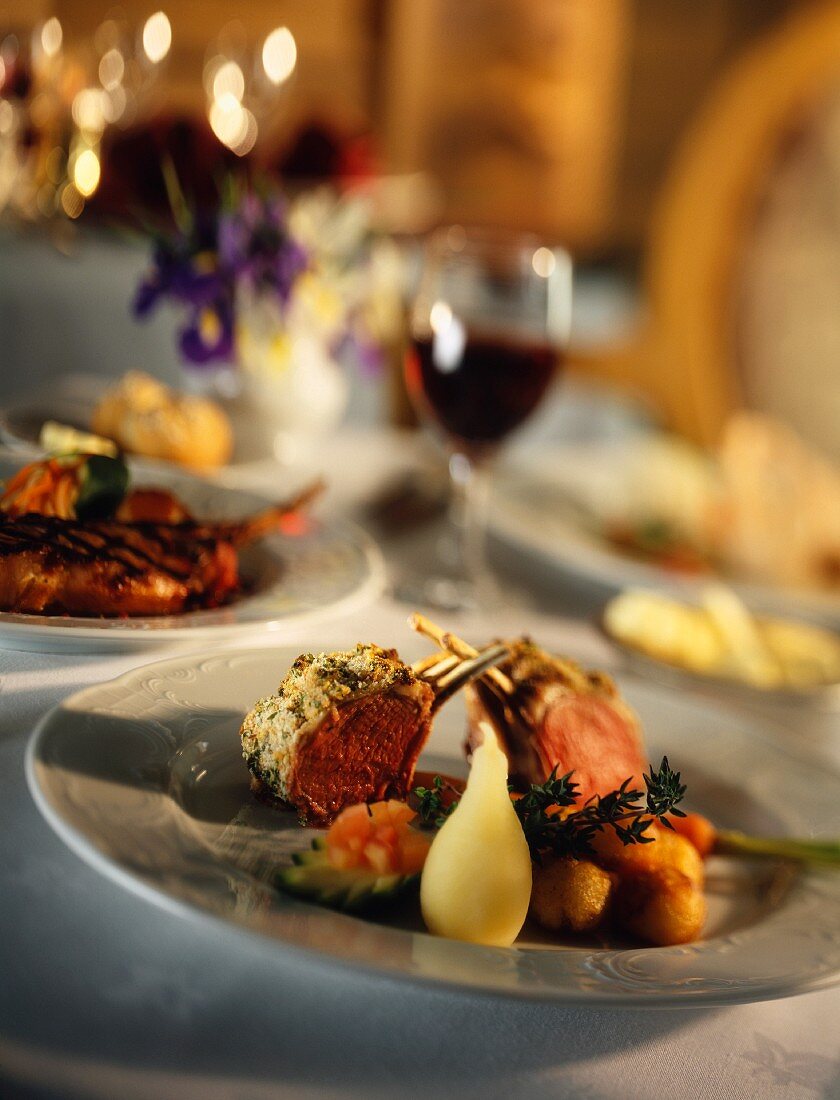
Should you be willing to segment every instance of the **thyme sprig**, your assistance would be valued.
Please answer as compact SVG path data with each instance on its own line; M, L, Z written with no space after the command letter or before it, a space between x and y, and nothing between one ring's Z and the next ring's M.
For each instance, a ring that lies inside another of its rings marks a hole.
M634 788L629 777L615 790L603 796L595 796L573 812L562 812L576 807L580 797L579 785L573 779L573 771L558 777L556 767L543 784L532 784L527 792L512 803L522 826L533 860L539 862L547 855L587 857L595 854L593 843L597 834L611 828L624 845L649 843L655 839L649 832L655 821L673 829L666 815L686 816L677 806L685 794L686 786L680 782L680 773L671 770L667 757L663 757L659 768L644 775L645 791ZM422 820L440 827L458 803L445 806L443 798L444 781L436 775L432 788L415 787Z
M412 793L419 802L418 813L422 822L440 828L448 817L458 804L457 798L447 805L445 798L445 789L455 790L437 774L433 780L433 785L430 789L423 786L414 788Z

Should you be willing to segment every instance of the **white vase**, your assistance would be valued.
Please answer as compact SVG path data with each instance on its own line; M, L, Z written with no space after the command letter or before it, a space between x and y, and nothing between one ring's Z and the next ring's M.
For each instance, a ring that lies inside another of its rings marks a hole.
M333 358L323 340L299 331L292 337L281 328L276 311L270 305L263 309L249 309L245 322L238 327L237 344L238 370L235 377L236 393L226 403L235 433L235 461L249 461L271 457L288 464L304 462L315 453L318 441L337 427L346 409L349 397L349 387L345 371Z

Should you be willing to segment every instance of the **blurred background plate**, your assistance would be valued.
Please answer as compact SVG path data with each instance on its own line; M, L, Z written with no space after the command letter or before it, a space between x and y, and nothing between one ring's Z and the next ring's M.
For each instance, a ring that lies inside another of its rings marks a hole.
M65 377L56 384L51 395L36 396L29 400L22 400L0 410L0 442L11 449L40 454L42 450L39 441L44 423L51 420L81 431L90 432L90 422L96 398L92 392L88 401L83 392L73 392L68 384L71 380ZM102 380L98 379L99 392L102 388Z
M86 652L177 644L211 644L237 637L275 632L287 636L304 625L362 607L379 596L385 585L385 567L378 546L363 530L344 520L315 518L309 531L298 537L274 535L241 552L241 572L251 591L231 605L211 610L198 610L175 616L115 619L0 613L0 645L21 650ZM134 479L136 484L154 484L171 489L201 519L237 519L293 495L302 482L278 484L275 499L223 487L160 467L152 475ZM0 480L6 479L22 462L9 454L0 456Z
M41 457L45 451L40 442L43 425L49 421L91 434L94 410L106 391L113 391L118 384L118 380L110 375L70 371L46 384L39 380L28 393L14 397L0 412L0 444L29 460ZM172 461L132 453L131 458L136 466L156 470L162 467L184 472L185 467ZM235 457L230 463L215 470L208 470L205 475L209 477L237 466Z

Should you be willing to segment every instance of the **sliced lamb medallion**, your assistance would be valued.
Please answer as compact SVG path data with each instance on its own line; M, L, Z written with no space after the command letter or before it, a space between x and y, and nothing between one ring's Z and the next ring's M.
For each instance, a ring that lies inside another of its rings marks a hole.
M621 698L613 681L604 673L586 671L570 660L554 657L526 640L511 646L511 657L497 667L513 682L513 694L502 693L487 676L467 687L468 748L480 740L479 722L490 719L509 757L511 779L521 786L544 782L555 766L559 776L573 770L582 802L594 795L604 795L617 788L625 779L632 778L634 786L643 786L642 777L646 764L640 725L633 711Z
M320 655L304 654L296 660L276 694L258 702L245 718L241 730L243 753L253 777L279 798L295 807L302 818L312 823L326 824L347 805L392 797L405 798L410 788L417 759L429 733L435 691L398 658L396 651L359 643L353 650Z

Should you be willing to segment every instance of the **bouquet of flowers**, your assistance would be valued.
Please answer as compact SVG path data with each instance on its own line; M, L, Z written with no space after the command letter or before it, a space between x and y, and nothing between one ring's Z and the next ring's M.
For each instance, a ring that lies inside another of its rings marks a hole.
M209 212L190 208L169 170L168 184L176 231L154 237L152 267L139 284L134 302L135 315L145 318L163 301L176 305L185 315L177 341L185 366L206 371L219 391L228 393L240 408L245 447L281 450L280 436L311 438L328 430L340 417L349 399L345 366L350 362L369 374L381 365L402 325L403 266L393 242L372 232L370 201L363 195L340 195L326 188L308 192L291 201L276 190L239 187L231 183L217 209ZM254 442L259 420L265 426L262 442Z
M278 191L236 188L233 184L216 212L191 210L170 175L169 186L176 232L155 237L152 268L139 285L132 308L139 319L148 316L161 301L170 301L185 311L185 321L178 335L179 350L187 367L229 366L260 372L280 371L289 362L296 341L317 343L339 359L354 358L364 367L375 368L379 363L381 345L400 307L399 259L389 242L375 240L370 228L370 213L364 198L339 196L325 189L310 193L291 203Z

